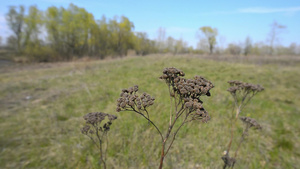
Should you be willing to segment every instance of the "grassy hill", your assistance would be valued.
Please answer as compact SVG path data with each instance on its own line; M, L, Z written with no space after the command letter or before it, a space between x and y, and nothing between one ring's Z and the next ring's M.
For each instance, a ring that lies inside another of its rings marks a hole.
M114 60L40 64L22 65L12 65L0 68L0 148L0 168L97 168L99 159L96 149L88 138L80 133L80 128L85 124L82 116L89 112L101 111L118 116L109 133L109 144L107 164L110 168L157 168L159 163L160 143L159 137L154 128L138 115L131 112L115 112L116 102L121 90L137 84L141 92L146 92L155 97L155 103L149 110L150 116L162 130L166 131L169 112L169 104L168 89L164 82L158 79L165 67L175 67L184 71L187 78L191 78L195 75L200 75L211 81L215 86L211 91L212 97L202 97L206 110L210 113L211 119L208 123L193 122L183 127L180 131L165 161L164 168L221 168L223 164L221 157L229 141L230 123L229 118L231 113L233 100L226 90L229 86L226 81L235 80L264 85L265 90L254 97L241 114L256 119L263 127L262 131L251 131L239 153L236 168L297 168L300 164L300 68L299 64L284 65L275 62L270 64L241 63L204 59L187 56L157 56L131 57ZM232 148L236 148L236 139Z

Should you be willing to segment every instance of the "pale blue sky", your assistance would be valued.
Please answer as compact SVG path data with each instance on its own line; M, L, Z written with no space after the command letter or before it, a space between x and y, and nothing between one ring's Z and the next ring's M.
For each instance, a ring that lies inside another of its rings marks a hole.
M190 45L195 47L198 41L196 34L200 27L205 26L210 26L218 29L220 37L223 39L223 45L233 42L236 43L243 42L247 36L251 37L253 42L266 42L267 36L270 30L270 24L275 21L287 27L285 31L280 34L281 44L288 45L293 42L300 44L300 0L235 0L212 1L190 0L164 0L153 0L149 1L143 0L135 1L131 0L111 0L107 1L101 0L0 0L0 35L5 38L11 33L6 24L5 15L8 11L9 6L25 5L27 7L31 5L36 5L39 9L45 11L49 6L66 7L71 3L84 8L89 12L93 14L96 19L100 19L104 15L109 19L115 16L126 16L135 24L135 31L147 32L151 39L157 38L157 31L159 27L165 28L167 36L171 36L177 39L182 38Z

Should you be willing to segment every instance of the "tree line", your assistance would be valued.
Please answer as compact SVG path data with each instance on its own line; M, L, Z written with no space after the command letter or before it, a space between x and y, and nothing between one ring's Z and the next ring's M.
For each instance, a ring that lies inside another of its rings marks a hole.
M142 32L134 32L134 24L125 16L108 19L104 16L99 20L95 20L94 16L83 8L70 4L68 8L49 7L46 11L41 11L35 6L29 7L28 14L25 15L25 10L24 6L14 7L10 7L9 11L6 16L8 24L13 33L7 40L7 44L18 54L26 56L33 60L43 61L60 60L68 60L75 56L76 57L89 56L96 56L102 59L106 56L110 55L115 56L122 56L126 55L129 49L135 50L137 54L142 55L155 52L155 42L147 37L147 34Z
M96 57L102 59L108 56L121 57L127 55L128 51L132 50L138 55L144 55L152 53L170 53L174 54L193 53L199 54L208 53L221 53L239 55L243 54L247 55L286 54L300 54L299 50L300 46L296 44L291 44L290 47L276 46L274 45L281 30L285 27L275 22L272 25L269 37L270 44L258 43L253 44L249 36L244 43L235 44L230 42L226 49L217 44L218 29L207 26L200 27L198 31L201 34L197 48L195 49L182 39L175 39L170 36L166 38L166 32L164 28L158 28L158 38L154 40L149 39L146 32L134 32L134 24L128 18L124 16L108 19L104 16L100 19L95 19L93 15L84 9L73 4L69 4L68 8L49 7L46 11L41 11L35 6L30 6L26 12L24 6L15 7L15 6L10 7L6 17L7 23L13 34L7 38L7 46L14 50L17 55L23 56L32 61L47 61L68 60L79 57L88 56Z

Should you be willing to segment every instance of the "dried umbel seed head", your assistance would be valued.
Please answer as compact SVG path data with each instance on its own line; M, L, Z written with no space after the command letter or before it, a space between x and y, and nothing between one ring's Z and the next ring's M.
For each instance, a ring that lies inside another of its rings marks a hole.
M204 95L211 96L210 91L214 86L212 83L201 76L195 76L194 79L186 79L182 77L185 75L184 72L180 70L173 67L169 68L165 68L163 71L163 75L159 78L165 80L166 83L171 86L174 92L175 93L171 93L171 97L175 97L176 93L180 95L180 97L185 98L189 97L193 99L197 99L200 100L199 96Z
M238 86L243 84L243 82L236 80L231 80L227 82L232 86Z
M92 112L94 113L89 113L87 114L83 117L86 122L86 124L81 130L82 134L94 134L95 131L90 127L92 126L100 130L100 131L104 130L104 132L108 131L110 126L112 123L112 121L117 119L118 118L114 115L112 115L100 112ZM108 117L108 122L107 122L102 126L103 127L99 126L104 119L105 121L105 117Z
M232 94L236 94L237 91L243 91L255 93L259 92L264 90L264 89L261 85L257 84L258 85L248 83L240 82L242 81L232 80L233 81L228 81L228 83L232 86L226 90L228 91Z
M207 111L203 108L199 109L198 109L194 112L189 115L190 116L192 117L192 120L200 120L205 123L207 123L210 119L210 117Z
M133 87L131 87L127 89L123 89L119 99L117 101L117 106L116 111L119 112L123 110L130 109L144 110L148 107L154 104L154 102L155 98L146 93L144 93L139 96L136 94L138 90L138 86L136 85Z
M186 79L181 77L177 77L174 82L175 86L174 84L173 90L177 92L180 96L185 98L190 97L188 98L196 99L196 98L200 100L200 98L199 97L203 95L210 96L211 96L210 91L214 86L211 82L200 76L195 76L194 79Z
M173 67L169 68L165 68L163 71L163 75L158 78L165 80L167 84L173 84L174 82L174 80L176 77L183 76L186 74L182 71Z
M249 125L249 128L254 127L252 128L258 129L262 129L261 125L254 119L249 117L240 117L240 120L244 122L245 124Z
M92 112L94 113L89 113L87 114L83 117L87 124L96 125L97 123L101 123L105 118L108 114L100 112Z
M191 110L193 110L202 109L203 107L201 102L200 102L196 99L188 99L190 100L185 103L185 107Z
M186 107L189 114L190 121L195 120L201 120L203 122L208 122L208 120L210 120L209 114L208 113L204 108L201 102L200 103L198 99L185 99L185 107Z
M200 99L200 96L206 95L207 96L211 96L210 91L214 86L210 81L201 76L196 76L192 79L186 79L182 76L186 75L180 70L173 67L171 68L165 68L163 71L163 75L159 78L165 80L167 84L171 87L170 96L175 98L178 96L179 99L184 101L184 105L188 112L189 121L196 120L202 120L203 122L207 122L210 118L207 111L203 108L203 103Z
M237 86L233 86L229 88L228 87L227 91L233 94L236 94L236 91L240 90L239 89L239 87Z
M89 130L90 130L90 126L89 125L85 125L81 130L82 134L88 134Z

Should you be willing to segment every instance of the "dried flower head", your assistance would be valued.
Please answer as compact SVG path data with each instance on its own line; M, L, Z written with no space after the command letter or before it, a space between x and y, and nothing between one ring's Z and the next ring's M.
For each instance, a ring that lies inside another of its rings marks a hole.
M249 125L249 128L254 127L256 129L262 129L261 125L254 119L249 117L240 117L240 120L244 122L245 124Z
M210 91L214 86L210 81L201 76L196 76L192 79L186 79L183 77L185 74L184 72L180 70L173 67L170 68L166 68L163 70L163 74L164 75L160 76L160 79L166 80L165 81L170 88L171 86L170 96L175 98L179 98L179 101L183 101L185 107L187 108L190 121L195 120L199 120L200 118L203 122L207 122L210 118L207 111L205 110L203 106L203 102L201 101L200 96L206 95L207 96L211 96Z
M81 130L82 134L83 134L87 135L90 129L90 126L89 125L85 125Z
M167 82L165 83L168 83L169 84L174 82L174 79L180 76L184 76L185 74L184 72L180 70L173 67L169 68L165 68L163 71L163 75L158 78L163 79Z
M175 86L173 88L174 91L178 93L181 97L185 98L200 99L199 97L203 95L210 96L210 88L211 90L214 86L211 82L200 76L195 76L194 79L186 79L181 77L177 77L174 82Z
M117 119L118 118L114 115L112 115L100 112L94 112L92 113L88 113L85 115L83 117L86 122L86 124L81 130L82 134L86 134L84 135L90 134L94 134L96 131L97 130L105 132L109 131L111 125L113 120ZM108 119L108 121L102 125L101 126L101 122L105 120L106 116Z
M235 80L231 80L233 81L228 81L228 83L232 86L226 91L228 91L232 94L236 94L236 92L241 91L256 93L264 90L264 89L261 85L257 84L258 85L247 83L246 83L239 81Z
M138 86L136 85L133 87L131 87L127 89L123 89L120 95L120 97L117 101L117 107L116 111L119 112L123 110L127 110L131 109L138 110L146 110L146 108L154 104L154 102L155 98L146 93L142 93L139 97L137 94L138 90Z
M264 89L261 85L257 84L257 85L243 82L235 80L231 80L233 81L228 81L231 87L226 90L229 91L233 97L235 102L235 107L236 105L238 109L239 107L239 112L238 110L236 116L237 118L239 114L246 105L247 105L254 95L255 95L259 92L263 91Z
M190 120L190 121L195 120L201 120L203 122L207 122L210 118L208 113L204 108L201 102L200 103L198 99L185 99L185 101L186 101L184 105L187 109Z

